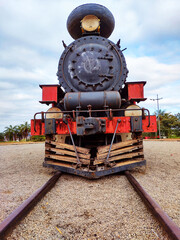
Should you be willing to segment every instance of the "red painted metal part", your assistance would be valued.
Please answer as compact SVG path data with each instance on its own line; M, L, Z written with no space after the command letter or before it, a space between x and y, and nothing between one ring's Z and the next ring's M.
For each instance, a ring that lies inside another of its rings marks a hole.
M139 81L137 82L128 82L125 84L126 86L125 88L127 92L128 98L128 100L132 100L136 102L143 101L147 99L145 98L144 97L144 85L147 83L144 81ZM44 103L48 104L56 102L55 103L59 102L58 101L58 90L60 86L58 85L40 85L40 86L42 89L42 101L40 101L40 103Z
M41 103L49 103L47 104L51 103L59 101L58 100L58 91L59 85L40 85L40 86L42 89L42 99Z
M69 131L67 125L61 120L63 119L58 119L60 120L56 120L56 130L57 134L69 134ZM71 120L72 119L68 119L69 126L72 134L76 134L76 122Z
M116 133L125 133L130 132L131 129L130 124L130 117L113 117L112 120L111 120L106 117L102 119L106 119L106 132L104 133L114 133L115 128L116 128L118 118L119 119L121 119L121 121L118 125L118 127Z
M117 122L118 119L121 119L121 121L118 126L117 131L117 133L127 133L131 132L131 130L130 117L113 117L113 119L111 121L109 118L105 117L102 118L106 120L106 134L113 133L115 133L114 132ZM156 116L150 116L150 125L148 128L149 120L148 116L146 116L146 118L142 120L143 132L156 132L157 127L156 122ZM44 135L45 133L45 126L44 122L41 121L41 119L37 119L35 122L36 133L34 130L34 120L31 120L31 135ZM69 134L68 128L66 124L61 120L63 119L60 119L56 120L56 134ZM68 120L71 131L72 134L76 134L76 122L70 119Z
M32 136L39 135L44 135L45 133L45 123L41 121L43 120L40 119L36 119L35 123L34 120L31 120L31 134ZM35 126L36 131L34 131L34 124Z
M147 115L146 118L142 120L142 124L143 132L157 132L157 124L156 117L157 116L154 115L150 116L150 125L148 128L148 120L149 122Z
M128 100L141 101L143 101L147 99L145 98L144 97L144 85L147 83L144 81L140 81L142 82L127 82L126 84L128 91Z

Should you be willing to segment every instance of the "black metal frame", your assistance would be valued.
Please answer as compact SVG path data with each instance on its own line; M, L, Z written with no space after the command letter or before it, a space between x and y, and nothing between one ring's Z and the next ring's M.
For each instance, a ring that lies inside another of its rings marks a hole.
M101 177L104 176L120 172L132 169L133 168L142 166L146 165L146 160L142 160L142 161L125 165L124 166L114 167L111 168L106 170L96 171L85 171L77 169L70 168L68 167L58 166L51 164L45 162L47 161L44 161L43 165L44 167L48 167L53 168L59 171L84 177L91 179L96 179Z

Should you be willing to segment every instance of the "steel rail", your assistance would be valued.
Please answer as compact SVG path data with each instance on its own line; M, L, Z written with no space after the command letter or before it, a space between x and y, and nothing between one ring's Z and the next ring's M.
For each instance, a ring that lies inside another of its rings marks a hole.
M60 170L59 172L56 172L53 177L52 177L41 187L27 199L17 208L2 222L0 224L0 239L3 239L12 228L13 227L24 217L27 215L27 214L32 208L55 184L61 175L61 174Z
M180 229L170 218L161 208L151 197L143 188L137 181L129 172L130 171L125 171L125 175L133 187L139 195L145 204L151 211L152 213L155 217L160 223L164 228L168 234L171 239L176 240L180 240Z

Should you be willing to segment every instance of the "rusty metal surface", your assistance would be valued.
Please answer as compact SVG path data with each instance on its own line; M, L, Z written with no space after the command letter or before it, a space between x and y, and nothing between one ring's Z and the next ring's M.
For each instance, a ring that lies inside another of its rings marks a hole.
M74 141L71 131L69 126L68 119L65 119L64 121L66 125L67 123L67 125L71 139L74 149L75 153L76 153L77 161L77 166L81 166L81 164L78 153L77 152L77 151Z
M96 114L105 113L109 114L109 117L100 117L101 119L105 119L106 121L106 132L104 133L114 133L114 130L117 123L117 118L121 118L121 124L119 124L117 131L119 133L126 133L131 131L130 121L130 117L117 117L113 117L113 114L122 113L124 112L122 111L129 111L134 110L134 111L138 110L139 112L139 109L133 110L135 109L112 109L94 110L89 108L88 110L66 111L61 111L61 112L64 116L65 114L72 115L72 119L69 119L69 124L72 134L77 134L75 118L80 114L89 114L90 117L92 114ZM44 116L46 116L49 114L56 113L58 112L37 112L34 116L34 120L31 120L31 135L44 135L45 133ZM140 110L143 112L147 110L148 116L144 116L142 120L142 126L143 132L156 132L157 128L156 120L156 116L150 116L150 114L148 110L144 108ZM63 123L62 119L56 119L56 134L68 134L68 130L67 125ZM37 119L38 114L44 117L40 119Z
M142 116L132 116L130 117L131 121L131 131L134 132L142 132L143 131L142 126Z
M76 118L77 130L77 135L79 136L90 135L100 133L105 133L106 129L106 123L105 119L98 118L92 117L85 118L82 116L80 116Z
M81 110L83 110L88 109L88 105L91 105L91 109L95 109L94 110L111 108L114 109L120 108L121 104L121 97L119 92L117 91L99 91L97 92L70 92L65 94L64 101L64 109L67 110L76 110L78 106Z
M102 177L105 176L120 172L121 172L132 169L136 167L138 167L146 165L146 160L144 160L132 163L128 163L122 166L117 166L119 167L113 166L115 167L104 169L106 170L90 171L85 171L77 168L77 169L70 167L59 166L55 165L52 163L47 163L46 159L43 164L44 168L45 167L53 168L62 172L66 172L67 173L76 175L91 179L97 179Z
M104 162L105 164L106 167L109 163L108 159L109 159L110 154L111 150L114 140L118 126L118 125L121 121L121 119L118 119L117 122L116 127L114 131L113 138L112 138L108 153L107 157Z
M41 187L33 194L26 200L16 209L1 223L0 224L0 239L3 239L4 237L8 232L11 228L17 224L19 220L21 220L40 199L52 188L61 175L61 172L58 172L52 177Z
M133 187L139 195L146 205L151 211L158 221L159 221L166 231L171 239L178 240L180 239L180 229L170 218L160 207L150 196L137 181L129 172L130 171L125 171L125 174L127 178Z
M85 36L74 41L65 49L60 58L58 66L58 70L57 74L60 85L64 88L66 93L69 92L83 92L106 91L119 91L122 87L126 80L128 72L125 59L123 54L121 50L112 42L108 39L98 36Z
M56 134L56 123L55 118L50 118L52 119L45 119L45 134Z

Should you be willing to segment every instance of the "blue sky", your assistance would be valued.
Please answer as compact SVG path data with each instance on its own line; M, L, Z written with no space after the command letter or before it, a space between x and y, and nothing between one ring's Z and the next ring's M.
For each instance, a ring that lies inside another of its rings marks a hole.
M115 29L109 39L116 43L121 37L121 46L128 49L124 53L129 71L129 75L127 81L139 80L147 81L145 88L145 96L149 99L140 105L149 108L152 114L156 109L156 102L149 100L157 95L163 98L160 102L160 108L169 112L176 113L180 112L180 4L179 0L115 0L88 1L84 0L69 1L59 0L0 0L0 109L0 131L3 131L5 126L11 125L17 125L29 121L37 111L47 110L48 107L40 104L41 96L41 90L38 84L57 84L58 82L56 75L58 62L63 49L62 40L69 45L73 40L68 33L66 27L66 21L68 16L73 9L79 5L92 2L101 4L110 9L115 19Z

